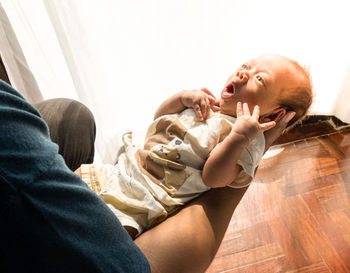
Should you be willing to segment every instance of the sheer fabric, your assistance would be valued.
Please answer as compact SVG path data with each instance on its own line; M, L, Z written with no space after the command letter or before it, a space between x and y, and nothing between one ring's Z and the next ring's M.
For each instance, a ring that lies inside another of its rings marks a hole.
M343 103L350 100L349 82L350 38L346 33L350 20L347 1L337 1L330 3L299 0L295 1L232 1L226 0L212 1L208 0L196 1L179 0L174 2L153 0L148 1L76 0L41 0L36 1L16 0L2 0L0 33L1 37L0 49L12 84L33 102L58 97L76 99L87 105L95 116L97 128L96 151L99 161L114 162L120 134L130 129L136 132L140 140L144 130L152 120L154 112L161 102L175 92L185 89L198 89L205 86L218 97L227 78L241 63L262 53L273 52L288 56L309 67L314 84L315 102L310 113L323 114L335 114L346 123L350 121L350 114ZM17 43L10 42L10 36L17 38Z

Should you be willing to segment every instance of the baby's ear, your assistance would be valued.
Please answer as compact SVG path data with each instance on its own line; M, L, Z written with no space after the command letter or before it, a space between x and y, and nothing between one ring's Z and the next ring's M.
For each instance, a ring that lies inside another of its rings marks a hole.
M265 123L271 121L275 121L277 123L285 116L287 112L285 108L281 107L274 109L273 111L260 117L259 121L262 123Z

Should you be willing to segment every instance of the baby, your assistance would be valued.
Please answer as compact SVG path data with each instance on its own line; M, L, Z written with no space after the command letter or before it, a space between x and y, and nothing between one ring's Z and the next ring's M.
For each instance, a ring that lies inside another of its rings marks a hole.
M296 62L285 57L272 54L265 54L249 61L228 78L219 100L207 89L179 92L162 103L156 112L154 121L148 129L143 148L133 146L130 132L123 135L125 151L119 157L116 166L95 164L83 165L76 172L105 202L115 214L132 237L162 221L181 206L211 188L229 186L234 188L247 187L253 179L258 164L264 153L272 143L273 127L281 121L288 122L288 127L292 126L305 115L312 102L311 81L307 72Z

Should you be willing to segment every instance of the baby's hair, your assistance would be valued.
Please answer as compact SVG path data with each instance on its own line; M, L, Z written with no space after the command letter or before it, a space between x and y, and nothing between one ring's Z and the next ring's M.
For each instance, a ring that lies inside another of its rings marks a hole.
M288 111L292 111L296 112L296 113L292 120L288 122L287 128L289 129L301 122L305 117L312 103L313 99L312 82L310 74L308 68L302 66L297 62L293 60L287 58L294 66L297 70L299 72L304 76L305 80L305 84L302 85L295 88L290 89L286 89L282 92L280 100L280 105Z

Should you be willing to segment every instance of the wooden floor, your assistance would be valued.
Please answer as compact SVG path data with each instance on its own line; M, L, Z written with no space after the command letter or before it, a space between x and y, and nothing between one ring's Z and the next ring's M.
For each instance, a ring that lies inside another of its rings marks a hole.
M236 210L218 253L207 272L242 272L246 273L253 272L350 272L350 130L346 130L341 133L336 133L326 136L310 138L283 145L272 147L261 163L254 181Z

